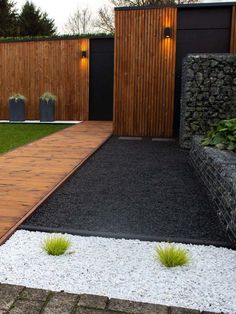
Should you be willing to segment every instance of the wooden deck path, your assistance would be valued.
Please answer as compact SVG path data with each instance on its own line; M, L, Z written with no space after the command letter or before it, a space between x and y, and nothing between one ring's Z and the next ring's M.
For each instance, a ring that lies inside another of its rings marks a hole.
M112 122L87 121L65 129L34 142L26 145L0 156L0 244L4 243L20 224L64 181L90 156L112 135Z

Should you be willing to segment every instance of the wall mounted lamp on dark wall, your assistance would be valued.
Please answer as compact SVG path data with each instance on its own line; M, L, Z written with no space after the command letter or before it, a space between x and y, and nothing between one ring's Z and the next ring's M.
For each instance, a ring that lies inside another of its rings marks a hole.
M87 57L87 53L84 49L82 52L82 58L86 58Z
M164 30L164 38L171 38L172 36L172 29L169 27L165 27Z

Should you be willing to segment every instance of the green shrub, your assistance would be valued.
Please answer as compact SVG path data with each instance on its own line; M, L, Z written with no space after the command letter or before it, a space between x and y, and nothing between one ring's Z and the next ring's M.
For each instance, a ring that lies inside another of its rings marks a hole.
M172 244L168 244L168 245L163 248L164 247L158 246L156 249L156 259L162 264L167 267L170 267L183 266L189 263L190 258L188 253L187 250L179 248L177 248Z
M40 100L44 100L44 101L48 102L49 100L56 101L56 96L52 94L49 92L45 92L40 98Z
M207 135L202 141L202 145L207 146L214 146L220 149L225 149L233 151L236 151L236 118L233 119L220 121L219 123L213 126L211 131L209 131Z
M43 249L47 254L57 256L62 255L71 247L71 243L69 240L62 236L50 236L44 241L42 247Z

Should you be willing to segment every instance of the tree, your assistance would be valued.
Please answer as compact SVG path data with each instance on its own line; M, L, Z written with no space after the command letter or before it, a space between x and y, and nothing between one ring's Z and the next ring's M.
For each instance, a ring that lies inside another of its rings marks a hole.
M69 17L68 21L65 26L65 30L69 33L74 34L79 34L83 33L83 34L91 32L93 25L92 18L92 14L88 7L83 9L77 9L73 15Z
M156 4L157 5L167 5L182 4L186 3L184 4L195 3L199 1L197 0L110 0L113 5L118 7L121 6L139 6Z
M10 0L0 0L0 37L7 37L16 36L17 34L17 12L15 8L15 3Z
M114 33L114 7L129 6L137 6L152 5L156 4L157 5L170 5L186 3L195 3L199 1L197 0L110 0L110 5L106 5L99 9L97 19L96 19L94 24L96 28L100 31L108 33Z
M98 31L106 33L110 33L113 34L115 30L114 21L114 17L113 8L105 5L101 8L100 8L98 12L98 16L94 23L94 26Z
M31 2L27 1L24 5L20 14L19 19L18 26L19 24L19 35L22 36L50 36L55 34L56 33L56 29L54 20L49 18L47 13L46 12L42 12L40 8L38 8Z

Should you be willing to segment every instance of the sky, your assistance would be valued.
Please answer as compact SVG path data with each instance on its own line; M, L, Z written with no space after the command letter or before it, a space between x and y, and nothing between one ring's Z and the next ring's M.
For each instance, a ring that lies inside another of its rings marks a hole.
M70 15L74 13L77 8L83 8L88 7L96 14L97 10L105 4L108 3L108 0L65 0L67 1L59 0L30 0L37 6L48 13L49 17L54 19L59 32L63 34L63 27L67 21ZM16 3L16 7L20 9L25 2L27 1L25 0L15 0L14 2Z
M97 10L105 4L109 2L109 0L65 0L67 1L59 0L32 0L36 5L49 14L49 17L54 19L56 23L59 33L63 33L63 28L69 17L77 8L81 8L88 7L96 14ZM20 9L26 0L15 0L16 6ZM215 0L204 0L201 2L218 2ZM218 0L218 1L223 2L221 1L227 2L234 1L232 0Z

